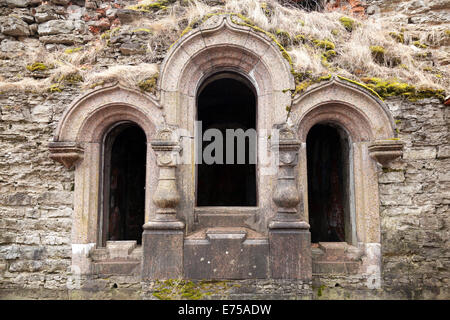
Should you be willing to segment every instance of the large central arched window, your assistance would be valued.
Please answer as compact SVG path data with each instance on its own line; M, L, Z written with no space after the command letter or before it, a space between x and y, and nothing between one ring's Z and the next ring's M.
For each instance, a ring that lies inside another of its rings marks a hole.
M237 74L229 73L221 73L213 76L206 80L200 88L197 100L197 119L202 129L197 134L203 138L197 151L198 157L211 154L215 159L214 163L208 163L208 159L202 157L202 163L197 164L197 206L256 206L256 101L254 89L250 82ZM217 148L211 152L210 144L216 144ZM246 145L244 150L238 146L244 146L244 140ZM222 138L218 138L219 132Z
M331 124L326 123L324 124L316 124L310 130L307 136L307 159L308 181L308 197L309 217L311 228L311 238L312 242L352 242L351 196L350 191L351 191L350 180L351 176L350 149L349 139L347 133L339 127Z
M136 240L139 245L141 243L145 212L145 188L146 166L146 137L144 131L134 123L128 122L118 124L111 129L106 136L104 142L104 174L103 197L102 242L104 245L107 240Z

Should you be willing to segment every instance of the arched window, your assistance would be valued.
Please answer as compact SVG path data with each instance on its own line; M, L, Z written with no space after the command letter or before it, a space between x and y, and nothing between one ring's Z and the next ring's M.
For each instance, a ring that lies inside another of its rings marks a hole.
M144 131L138 126L131 122L126 122L115 125L105 136L104 145L103 196L102 241L103 246L107 240L136 240L139 245L141 243L142 227L145 221L145 188L146 166L146 137Z
M350 179L351 171L350 142L347 133L341 128L332 124L326 123L313 125L308 134L306 144L307 149L308 195L309 219L311 227L311 239L313 243L322 242L352 242L352 229L353 224L351 202L351 188Z
M202 159L202 163L197 165L197 206L256 206L256 100L254 92L249 82L236 74L228 73L221 73L207 79L199 91L197 107L197 118L202 127L201 136L206 137L205 132L212 129L221 134L223 138L221 146L213 152L213 156L217 156L216 151L222 155L216 158L219 163L208 163L207 159ZM207 155L205 151L209 144L219 142L202 139L202 145L199 149L200 155ZM245 143L245 150L239 147L241 138ZM240 152L245 152L245 160L243 156Z

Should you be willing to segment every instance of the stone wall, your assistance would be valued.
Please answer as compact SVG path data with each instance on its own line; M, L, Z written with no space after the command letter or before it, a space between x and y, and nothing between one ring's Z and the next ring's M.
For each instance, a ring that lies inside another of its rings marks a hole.
M71 217L73 210L74 172L67 170L48 157L47 145L52 139L57 124L64 110L84 90L76 82L60 90L37 92L23 90L0 92L0 213L0 298L23 296L36 298L49 297L67 298L92 296L78 295L75 289L71 295L74 280L70 273L71 253ZM382 297L409 298L449 298L449 262L450 146L449 142L450 108L437 99L425 99L415 102L393 98L386 102L396 121L400 139L406 142L404 156L379 172L381 210L382 258L382 290L367 290L364 281L356 276L328 276L314 277L313 298L378 298ZM125 1L73 1L53 0L44 4L34 0L2 0L0 4L0 65L0 80L18 81L28 72L21 63L21 55L31 48L44 44L49 51L55 48L87 43L99 32L113 28L118 23L127 19L127 12L118 11ZM367 10L379 8L385 16L395 11L400 22L407 23L443 23L447 1L396 1L366 0ZM139 55L139 39L145 39L147 32L135 33L125 31L111 41L111 47L100 57L96 67L100 68L118 61L122 63L157 62L162 60L164 52L158 53L152 61L146 61L145 55ZM98 278L80 279L91 289L101 290L97 297L138 298L139 278ZM264 286L277 286L262 282L259 292L266 293ZM120 295L120 289L135 293L131 295ZM415 12L414 16L410 22L408 16ZM45 77L45 72L33 75Z

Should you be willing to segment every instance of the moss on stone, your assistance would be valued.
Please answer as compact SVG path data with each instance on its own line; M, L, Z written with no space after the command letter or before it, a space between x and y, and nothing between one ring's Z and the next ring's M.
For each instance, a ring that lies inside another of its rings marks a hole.
M26 69L32 72L39 71L45 71L51 68L48 66L41 62L35 62L26 66Z
M283 46L287 46L289 45L291 41L291 37L290 35L287 31L279 29L278 28L275 32L275 34L278 40Z
M52 84L48 89L49 92L53 93L58 92L62 92L63 87L58 83L59 84Z
M127 7L127 9L144 12L156 12L161 10L165 10L168 8L167 6L175 2L175 0L159 0L161 1L157 1L141 3L131 6Z
M377 62L381 64L382 63L384 63L385 50L384 47L380 46L370 46L370 48L372 55L373 59Z
M348 17L344 16L339 19L340 23L344 26L345 29L350 32L353 31L354 26L356 21Z
M327 50L334 50L335 48L335 44L329 40L328 39L320 40L315 39L313 42L316 46Z
M292 40L294 45L299 45L300 43L304 43L305 41L305 36L301 34L297 34L299 35L294 36L293 40Z
M143 91L153 93L153 95L156 91L156 87L157 81L159 75L158 73L153 76L149 78L147 78L143 80L138 83L138 87Z
M346 78L338 75L338 78L345 81L355 84L361 87L362 87L370 92L374 95L381 100L383 100L383 99L378 93L368 86L364 84L357 81Z
M97 82L90 85L89 88L90 89L94 89L99 86L103 86L105 83L106 82L102 80L102 81Z
M331 79L331 74L327 74L329 75L322 76L315 78L304 80L296 85L295 91L293 92L292 97L296 96L296 95L301 93L305 91L307 88L316 83L318 83L323 81L327 81Z
M403 44L404 42L404 35L401 31L400 33L394 32L390 32L389 34L392 38L398 42Z
M101 36L101 39L109 40L111 36L114 36L116 32L117 33L120 29L120 27L116 27L110 30L105 31Z
M145 28L140 28L130 31L133 33L150 33L151 35L152 31L149 29Z
M82 47L79 47L75 48L69 48L64 51L66 54L70 54L81 51L82 49Z
M75 84L81 82L83 82L83 78L78 72L74 72L72 73L60 76L59 80L58 78L58 83L71 84Z
M176 279L169 279L164 281L156 281L153 296L161 300L181 300L185 299L192 300L198 300L210 295L223 293L231 286L225 281L207 281L205 280L193 282L195 281Z
M435 97L444 100L444 90L428 88L425 87L417 88L414 86L404 82L400 82L395 79L384 80L379 78L364 78L362 79L366 84L366 86L376 92L380 96L384 98L398 96L406 97L409 100L414 102L422 99Z

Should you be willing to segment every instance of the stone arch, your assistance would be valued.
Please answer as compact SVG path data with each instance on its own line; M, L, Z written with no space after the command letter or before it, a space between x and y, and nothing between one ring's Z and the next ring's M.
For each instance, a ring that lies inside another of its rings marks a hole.
M298 137L302 144L300 151L300 163L298 173L298 180L303 196L303 209L306 221L309 221L308 204L308 189L306 143L307 134L315 124L324 123L330 123L339 126L348 133L350 141L350 164L351 168L350 189L353 212L354 234L352 244L363 250L366 257L361 272L377 280L374 284L367 285L374 287L380 286L381 262L380 231L377 162L384 164L402 154L402 144L397 138L393 119L386 105L372 94L356 85L344 80L334 78L328 82L310 89L293 101L292 118L298 133Z
M179 105L183 108L188 108L190 100L195 100L196 92L202 81L217 72L226 71L233 71L239 73L250 80L256 88L258 97L266 97L267 104L271 104L271 108L277 108L281 104L280 110L285 108L284 102L288 103L290 98L289 93L282 93L286 89L293 89L295 85L288 61L283 57L277 45L268 36L249 27L237 24L240 18L229 15L213 15L195 30L186 34L175 43L167 54L161 67L161 76L158 82L158 86L161 91L161 103L167 115L169 123L177 124L180 120L176 114L187 110L176 110ZM259 108L265 107L265 101L260 101ZM275 99L280 102L275 105ZM178 103L177 98L182 100Z
M183 140L194 146L194 123L196 116L197 93L200 87L205 80L217 73L224 72L236 73L247 79L255 87L257 103L257 113L256 126L258 131L266 130L268 136L273 124L284 121L286 117L286 105L290 105L291 101L290 90L296 88L290 64L284 57L277 44L267 35L248 26L243 26L244 22L238 16L231 14L218 14L210 17L197 28L183 36L171 47L162 64L158 86L160 92L161 102L168 124L177 126L188 132ZM183 196L179 208L179 213L184 215L188 230L194 221L195 199L195 183L192 178L195 174L195 166L180 166L178 170L182 183ZM257 189L261 191L258 195L258 204L257 213L239 212L244 216L248 216L247 221L255 221L252 217L256 214L265 219L258 220L261 225L252 227L262 229L266 228L266 221L274 210L269 189L260 186L270 184L271 176L267 175L263 176L257 173L259 178Z
M396 138L395 125L392 117L386 106L381 100L370 94L361 88L346 81L335 78L333 80L309 90L304 94L295 99L293 105L293 112L297 117L296 122L299 129L299 139L304 142L309 129L316 123L325 121L336 122L346 129L349 133L354 141L370 141Z
M160 126L163 122L162 114L158 103L154 97L116 84L112 86L100 88L89 92L74 101L64 112L58 124L54 137L54 142L98 142L105 130L116 121L127 120L135 122L147 133L147 140L152 137L148 135L152 129L154 132L154 126Z
M162 127L164 122L162 111L154 97L131 89L125 88L119 84L90 91L73 102L62 115L55 132L54 141L49 144L50 157L69 168L75 167L74 209L72 231L72 247L73 251L72 264L73 269L80 273L89 273L89 252L99 244L99 234L98 230L101 207L103 160L103 147L104 139L108 130L118 123L128 121L136 124L144 131L148 144L158 128ZM156 165L156 160L151 148L147 148L146 173L146 199L149 199L157 184L159 171ZM146 201L145 208L145 221L149 220L149 215L154 209L154 204L150 201Z

